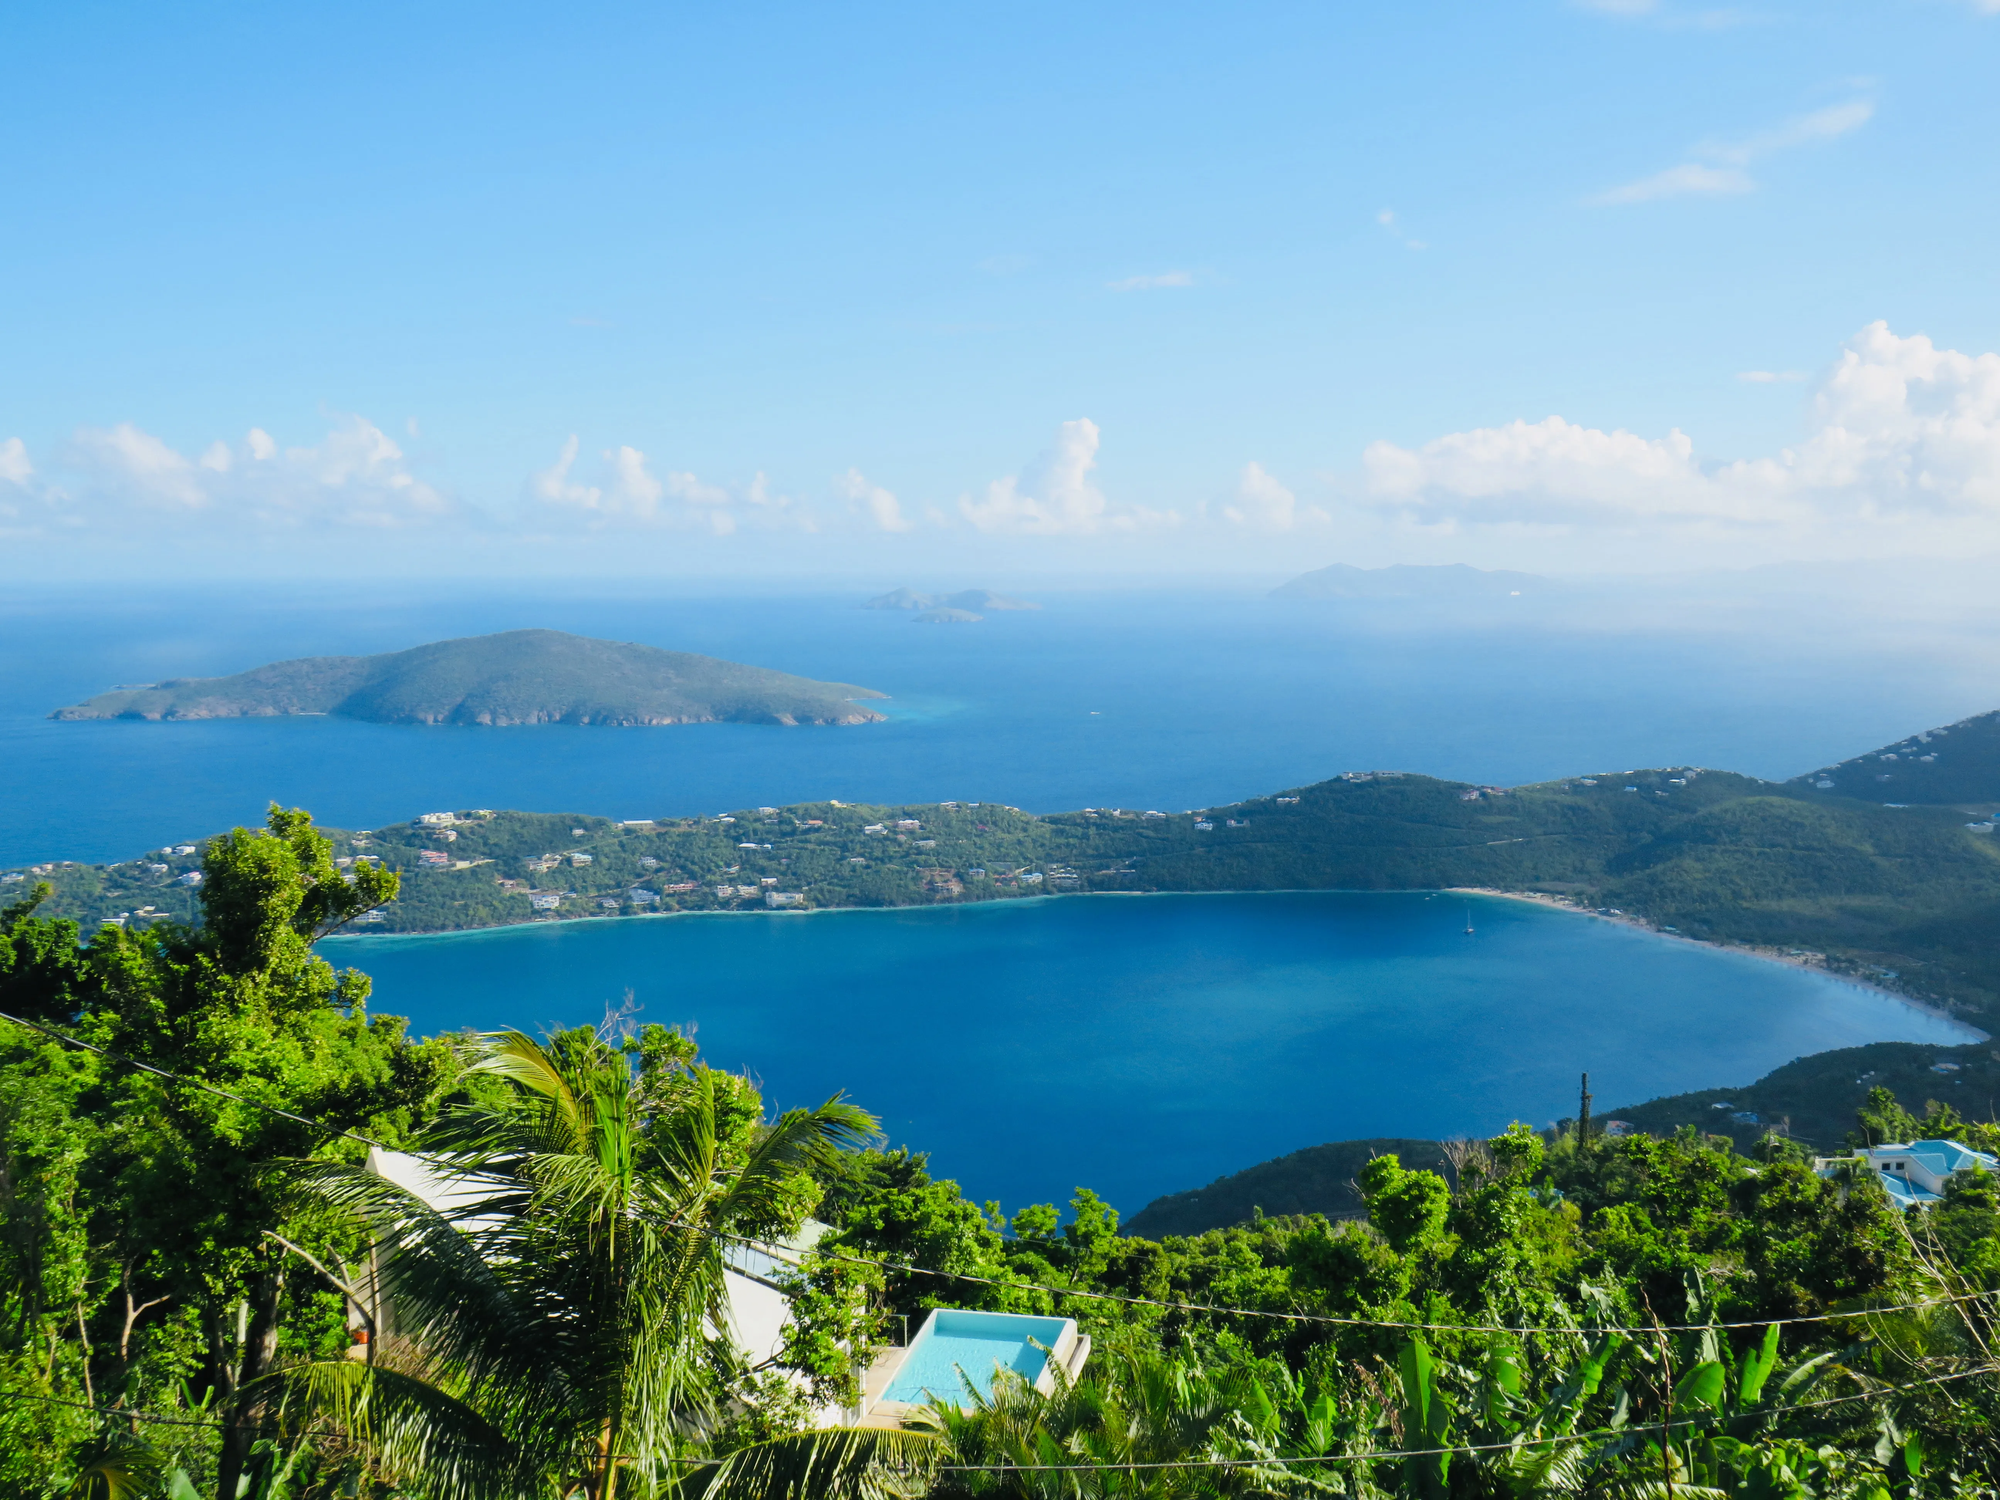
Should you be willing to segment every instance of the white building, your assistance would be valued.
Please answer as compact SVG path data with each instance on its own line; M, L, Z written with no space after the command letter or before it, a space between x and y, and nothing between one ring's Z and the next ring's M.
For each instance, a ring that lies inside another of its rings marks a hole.
M1815 1169L1822 1177L1831 1177L1843 1168L1859 1168L1873 1171L1897 1207L1927 1206L1939 1202L1950 1179L1959 1172L1981 1168L1990 1173L2000 1172L2000 1159L1952 1140L1918 1140L1907 1143L1873 1146L1847 1156L1815 1159Z
M1074 1381L1088 1357L1092 1340L1078 1333L1074 1320L938 1309L928 1315L906 1347L877 1348L860 1376L864 1394L858 1407L821 1406L812 1413L816 1426L898 1426L902 1417L934 1395L949 1399L960 1394L967 1379L982 1395L989 1394L997 1365L1017 1371L1044 1393L1054 1389L1056 1364ZM830 1227L808 1219L797 1234L782 1242L731 1245L725 1250L726 1332L753 1368L780 1355L790 1314L786 1275ZM456 1180L414 1155L372 1148L366 1167L447 1216L462 1214L491 1189L476 1179ZM372 1299L372 1321L385 1332L394 1328L394 1307L383 1305L379 1276L372 1271L357 1289ZM491 1227L492 1220L470 1217L456 1219L463 1230ZM368 1322L358 1308L350 1308L350 1327L361 1328Z

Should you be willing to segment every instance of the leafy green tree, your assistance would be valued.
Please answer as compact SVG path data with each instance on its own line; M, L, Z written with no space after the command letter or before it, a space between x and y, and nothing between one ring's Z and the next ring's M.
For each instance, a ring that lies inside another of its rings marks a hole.
M516 1031L486 1037L471 1068L508 1085L496 1098L458 1105L422 1135L426 1157L463 1201L445 1211L357 1166L306 1163L290 1176L329 1206L361 1216L376 1239L396 1334L372 1363L318 1360L293 1372L293 1385L376 1454L386 1471L434 1500L514 1489L612 1499L634 1481L642 1492L668 1481L723 1417L735 1368L727 1340L726 1263L734 1240L793 1234L820 1196L813 1175L874 1131L873 1118L838 1099L761 1124L754 1090L743 1080L703 1066L662 1027L624 1048L583 1027L538 1042Z
M1450 1207L1450 1187L1436 1173L1404 1170L1395 1155L1383 1155L1367 1163L1358 1180L1373 1225L1399 1254L1435 1246L1443 1233Z
M52 1023L117 1056L82 1055L14 1028L0 1054L7 1177L25 1189L0 1198L15 1348L36 1323L49 1345L48 1377L85 1404L137 1404L184 1390L225 1423L219 1444L195 1466L233 1498L272 1413L251 1389L279 1355L285 1325L339 1339L339 1319L326 1320L329 1296L285 1245L312 1238L262 1177L275 1159L359 1152L328 1129L393 1135L422 1109L445 1075L444 1049L411 1047L398 1020L367 1016L365 977L338 973L311 952L317 939L395 894L395 876L366 868L344 877L306 814L273 808L267 828L212 840L203 858L202 927L161 924L142 932L106 926L79 948L75 928L16 906L6 914L0 973L11 1013ZM324 1121L317 1130L275 1110Z

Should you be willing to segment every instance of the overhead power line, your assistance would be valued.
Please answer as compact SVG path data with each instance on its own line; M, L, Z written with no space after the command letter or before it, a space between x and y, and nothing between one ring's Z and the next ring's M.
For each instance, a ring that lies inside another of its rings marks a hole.
M1851 1311L1723 1323L1624 1325L1607 1324L1511 1325L1488 1323L1446 1323L1244 1308L1057 1286L814 1250L823 1259L900 1273L1175 1311L1321 1325L1461 1333L1589 1335L1612 1332L1631 1335L1739 1330L1852 1321L1871 1316L1984 1300L1997 1294L1978 1292ZM281 1108L127 1056L2 1011L0 1017L68 1046L96 1054L119 1064L265 1112L329 1136L407 1155L455 1175L463 1174L463 1165L450 1159L395 1147L355 1130L329 1125ZM672 1223L669 1227L702 1234L720 1242L740 1244L782 1260L787 1255L768 1243L695 1225Z
M990 1473L1086 1472L1093 1470L1142 1471L1173 1469L1232 1469L1282 1465L1399 1462L1406 1459L1516 1450L1530 1451L1556 1444L1576 1444L1655 1433L1671 1436L1674 1431L1696 1429L1725 1415L1714 1413L1703 1417L1531 1437L1524 1435L1502 1443L1466 1444L1425 1449L1381 1449L1330 1454L1268 1455L1251 1458L1219 1458L1036 1465L1002 1464L937 1466L937 1472ZM1873 1400L2000 1371L2000 1366L1990 1365L1842 1396L1757 1410L1759 1415L1780 1416L1802 1411ZM80 1402L25 1391L0 1391L0 1397L40 1402L152 1424L221 1429L230 1424L201 1419L175 1417L128 1408ZM728 1461L726 1457L672 1460L678 1468L715 1467ZM309 1428L302 1435L339 1438L348 1434Z

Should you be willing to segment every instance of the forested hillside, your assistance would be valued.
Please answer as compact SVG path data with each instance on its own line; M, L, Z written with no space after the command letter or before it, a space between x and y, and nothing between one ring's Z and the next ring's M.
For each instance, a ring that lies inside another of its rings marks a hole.
M422 932L597 915L766 908L767 892L809 907L910 905L1102 891L1482 888L1540 893L1590 909L1614 909L1697 938L1797 950L1836 969L1884 981L1987 1022L2000 1015L2000 952L1989 937L2000 914L2000 841L1950 807L1890 807L1726 773L1683 768L1612 773L1505 790L1395 773L1354 773L1305 788L1196 813L1102 808L1039 817L989 802L895 806L818 803L634 824L586 816L462 810L447 824L410 823L336 835L344 870L372 862L405 875L401 895L372 926L385 932ZM44 878L57 892L49 909L90 924L188 916L200 849L182 846L114 866L41 866L6 874L15 885Z

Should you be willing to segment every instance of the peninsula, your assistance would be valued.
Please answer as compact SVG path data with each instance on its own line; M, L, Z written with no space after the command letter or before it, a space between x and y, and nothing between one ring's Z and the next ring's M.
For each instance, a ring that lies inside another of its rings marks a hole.
M887 696L864 687L818 681L760 667L636 644L598 640L551 630L520 630L441 642L381 655L315 657L279 662L223 678L180 678L108 692L52 713L55 720L138 719L173 720L327 714L379 723L499 726L554 723L635 726L722 722L782 724L858 724L884 718L854 701Z

